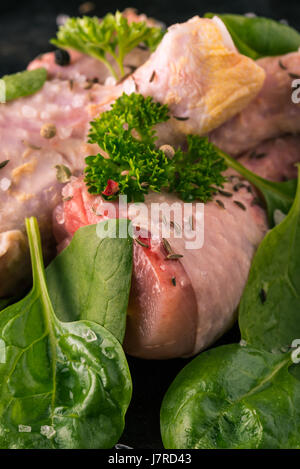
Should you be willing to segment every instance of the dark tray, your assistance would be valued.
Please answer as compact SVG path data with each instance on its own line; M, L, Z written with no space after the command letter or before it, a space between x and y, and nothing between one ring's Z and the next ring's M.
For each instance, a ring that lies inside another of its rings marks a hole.
M83 2L54 0L47 2L43 2L36 0L19 3L14 0L0 4L0 76L22 70L26 67L27 63L40 53L51 50L48 40L55 35L56 27L56 18L58 14L78 15L78 6ZM129 364L133 381L133 398L126 419L126 428L119 442L135 448L162 448L159 427L159 412L162 399L166 391L176 375L189 360L183 359L164 361L146 361L129 357ZM196 14L202 15L205 11L239 13L254 12L259 15L287 20L292 26L300 28L300 5L299 0L290 0L286 2L279 0L234 0L226 1L173 0L131 1L106 1L94 0L95 8L90 14L102 16L109 11L122 10L129 6L135 7L153 17L170 24L183 21ZM235 326L232 331L225 335L217 344L237 342L239 338L238 326Z

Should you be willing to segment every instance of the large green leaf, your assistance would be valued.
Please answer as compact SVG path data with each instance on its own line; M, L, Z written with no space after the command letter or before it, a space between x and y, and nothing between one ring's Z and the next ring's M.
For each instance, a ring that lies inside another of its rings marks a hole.
M132 237L123 238L99 237L96 231L96 225L90 225L79 229L75 234L69 246L59 255L55 259L46 270L46 276L50 297L55 311L58 318L64 321L74 321L80 319L85 319L93 321L105 327L122 343L126 325L126 316L132 273ZM114 230L127 232L128 221L124 219L103 221L101 225L107 225L107 233Z
M252 264L247 284L242 297L239 312L239 321L242 337L246 342L256 347L272 350L290 346L294 339L300 339L300 182L298 182L298 190L292 207L286 218L277 226L269 232L259 247Z
M1 344L0 383L0 448L108 448L113 446L121 435L124 425L124 415L131 399L131 381L126 359L121 346L116 338L105 328L89 321L81 321L70 323L62 323L56 318L48 293L44 272L39 234L36 218L26 219L26 224L31 254L33 277L33 287L30 293L21 301L3 310L0 314L0 340Z
M300 33L291 27L268 18L260 17L249 17L241 15L227 14L218 14L217 16L224 22L239 52L254 59L269 56L274 56L286 54L290 52L297 51L300 46ZM212 18L215 14L207 12L206 17Z
M164 446L170 449L186 449L199 448L204 449L229 448L256 449L289 448L300 449L300 380L289 370L292 365L290 354L274 354L235 344L212 349L198 356L180 372L166 394L161 408L161 429Z

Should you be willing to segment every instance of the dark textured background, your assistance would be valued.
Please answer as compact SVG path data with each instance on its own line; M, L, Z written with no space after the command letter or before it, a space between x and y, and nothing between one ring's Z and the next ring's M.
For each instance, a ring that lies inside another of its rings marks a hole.
M51 49L48 41L56 32L56 15L63 13L78 16L80 1L56 0L49 1L35 0L19 2L15 0L0 0L0 74L11 73L23 69L30 60L40 53ZM237 13L254 12L259 15L269 16L279 20L284 19L288 20L291 25L300 29L300 0L231 0L227 1L205 0L151 0L147 1L121 0L92 0L96 7L91 13L101 16L107 12L125 8L131 6L135 7L151 16L159 18L167 24L183 21L195 14L202 14L207 11L218 12L230 12Z
M78 15L81 1L53 0L49 2L38 0L19 2L12 0L0 0L0 76L7 73L11 73L24 69L29 61L42 52L51 50L48 40L55 35L56 27L56 18L58 14ZM153 361L145 361L129 358L129 363L133 380L133 399L126 418L126 428L120 442L136 448L162 448L159 429L159 411L162 398L168 387L179 371L188 361L183 359L157 362ZM293 26L300 29L300 0L294 0L285 1L279 0L241 0L219 1L171 0L131 1L94 0L95 7L91 14L101 16L110 11L121 10L129 6L135 7L151 16L156 17L168 25L177 22L181 22L192 16L197 14L201 15L207 11L239 13L254 12L259 15L271 17L278 20L285 19ZM240 339L237 326L225 336L218 344L234 342Z

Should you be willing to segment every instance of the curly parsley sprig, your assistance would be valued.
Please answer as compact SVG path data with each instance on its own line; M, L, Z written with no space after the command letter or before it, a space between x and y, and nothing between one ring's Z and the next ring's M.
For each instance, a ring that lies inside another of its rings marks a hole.
M133 93L129 95L124 94L112 105L112 109L105 112L91 123L91 129L89 135L89 142L98 144L107 157L98 154L86 157L85 181L91 193L102 194L109 200L116 198L119 194L126 194L129 201L144 201L144 195L151 191L159 192L165 190L176 192L182 200L187 201L199 200L205 202L211 199L216 190L216 186L221 188L226 180L222 173L227 167L223 159L208 139L192 135L187 138L188 146L187 151L177 150L172 158L168 158L166 153L155 146L156 135L154 126L169 119L167 106L154 102L152 98Z
M122 78L125 74L124 67L124 58L130 51L142 43L154 51L164 35L162 28L150 27L144 22L134 22L129 24L127 19L118 10L114 15L109 13L100 21L98 17L82 17L69 18L59 29L57 33L57 38L50 40L51 43L61 48L69 48L74 49L91 56L102 61L116 79ZM112 65L109 56L113 59L114 64Z

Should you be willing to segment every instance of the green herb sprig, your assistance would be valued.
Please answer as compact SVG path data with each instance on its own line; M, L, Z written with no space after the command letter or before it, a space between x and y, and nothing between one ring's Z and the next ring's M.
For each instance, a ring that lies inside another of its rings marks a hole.
M162 39L164 33L161 28L154 27L150 27L144 22L134 22L129 24L127 19L118 11L114 14L107 14L100 22L98 17L81 17L69 18L64 25L60 26L59 30L57 33L57 38L50 40L51 43L61 48L69 48L74 49L100 60L104 63L114 77L118 79L125 75L124 66L124 58L130 51L142 43L151 50L154 50ZM109 56L113 59L114 65L112 65Z
M164 189L177 193L183 201L192 201L196 199L206 202L212 198L217 186L221 187L226 180L222 173L227 167L225 162L213 145L209 143L207 139L196 136L187 136L188 148L186 152L175 150L173 158L168 158L164 151L155 146L156 134L154 126L169 119L167 106L154 102L152 98L133 93L129 95L124 94L112 105L112 109L104 113L92 122L89 137L89 142L98 144L109 158L105 158L100 154L86 157L85 181L91 193L102 194L111 200L122 194L127 195L129 201L144 201L144 195L151 191L159 192ZM114 183L114 191L111 193L106 190L109 181Z

